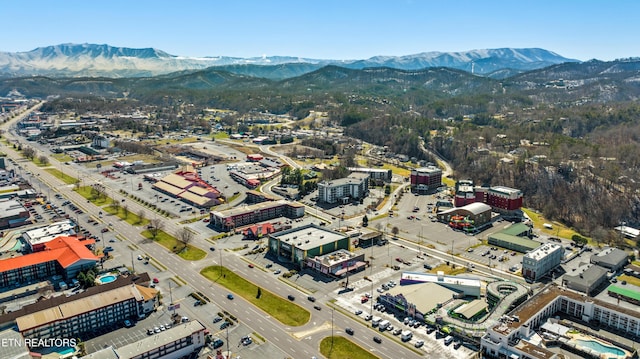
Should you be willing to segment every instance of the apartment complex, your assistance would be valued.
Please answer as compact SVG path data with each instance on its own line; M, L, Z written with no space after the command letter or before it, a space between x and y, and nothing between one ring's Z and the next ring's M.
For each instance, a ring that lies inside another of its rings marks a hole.
M369 175L366 173L360 173L354 172L345 178L329 181L323 181L318 183L318 201L331 204L336 203L347 203L354 199L358 200L363 198L369 193Z
M556 243L546 243L541 246L525 254L522 261L522 273L524 278L533 281L537 281L558 266L559 266L564 256L564 248L560 245Z

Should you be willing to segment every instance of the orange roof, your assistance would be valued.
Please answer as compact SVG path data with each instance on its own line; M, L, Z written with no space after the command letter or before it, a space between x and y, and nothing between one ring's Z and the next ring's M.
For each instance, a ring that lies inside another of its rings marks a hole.
M0 272L3 272L15 269L39 264L56 260L64 269L82 259L99 261L99 258L92 253L86 246L96 242L93 240L87 240L79 241L76 237L66 236L60 236L51 241L46 243L43 251L3 260L0 260Z

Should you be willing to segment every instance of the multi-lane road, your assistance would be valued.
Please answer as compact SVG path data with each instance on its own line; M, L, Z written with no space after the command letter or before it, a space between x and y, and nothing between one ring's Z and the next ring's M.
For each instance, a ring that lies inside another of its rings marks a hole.
M168 268L168 271L184 280L196 291L202 292L220 307L225 309L288 356L294 358L322 357L319 351L319 341L333 333L337 335L342 334L345 327L355 328L355 334L351 339L377 356L383 358L414 358L420 356L395 340L385 340L380 344L373 343L372 338L375 333L361 322L339 311L335 311L323 303L330 298L321 295L317 303L323 308L319 311L312 308L314 304L306 300L307 295L274 278L270 272L257 269L249 269L246 262L230 250L220 255L216 254L197 262L188 262L162 247L150 241L146 241L140 234L141 228L132 226L116 217L105 217L110 229ZM298 298L297 303L311 312L311 321L300 327L287 327L238 296L233 301L226 298L227 290L204 279L199 272L205 266L218 263L220 256L224 262L224 266L266 289L278 294L291 293ZM31 162L21 160L20 164L26 172L30 172L49 188L51 192L59 193L83 209L86 215L98 218L102 208L90 204L79 194L73 190L73 185L66 185L57 178ZM101 177L95 178L95 172L85 171L81 174L84 185L99 183L108 186L108 182ZM152 218L156 215L136 202L127 202L131 213L137 213L141 210L145 211L147 218ZM200 234L190 243L206 250L211 244L206 240L206 234ZM168 220L164 222L166 232L174 234L181 225L175 220ZM61 164L54 158L50 158L51 166L65 171L70 166ZM29 144L21 138L12 136L11 131L6 131L5 135L9 141L19 141L24 144ZM16 152L7 147L7 156L19 161L23 158ZM129 200L119 195L116 189L106 191L117 200ZM28 112L3 125L5 130ZM206 325L211 321L204 317L202 322ZM75 177L76 173L66 173Z

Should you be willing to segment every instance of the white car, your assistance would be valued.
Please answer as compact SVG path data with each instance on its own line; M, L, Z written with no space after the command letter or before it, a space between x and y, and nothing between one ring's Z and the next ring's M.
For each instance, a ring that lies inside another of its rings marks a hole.
M139 260L143 260L143 257L140 255L138 255L137 258Z
M424 345L424 341L422 340L418 340L417 342L416 340L415 347L418 348L419 348L423 346Z

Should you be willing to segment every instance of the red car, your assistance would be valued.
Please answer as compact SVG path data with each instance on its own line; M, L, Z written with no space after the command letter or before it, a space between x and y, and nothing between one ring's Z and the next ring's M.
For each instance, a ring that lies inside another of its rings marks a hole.
M157 278L153 278L153 283L157 283L155 284L159 283L159 279Z
M249 264L248 267L250 268L254 268L254 265L253 264Z
M103 233L107 232L110 230L108 228L104 228L100 231Z

